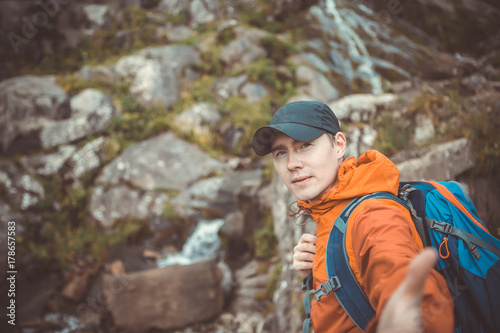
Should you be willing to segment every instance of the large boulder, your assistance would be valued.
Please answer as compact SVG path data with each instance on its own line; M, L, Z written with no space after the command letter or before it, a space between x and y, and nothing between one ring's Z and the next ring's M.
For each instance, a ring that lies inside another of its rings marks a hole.
M218 5L218 1L194 0L191 1L190 9L191 19L192 25L196 26L200 24L206 24L214 21L218 18L222 18L221 17L220 9Z
M194 183L180 193L172 202L180 207L185 214L196 216L198 212L205 212L218 217L222 217L239 209L238 194L240 190L244 188L245 184L257 181L260 177L260 170L243 170L241 171L233 171L225 173L223 176L206 178Z
M43 128L45 123L63 119L70 116L70 109L67 95L56 82L55 77L51 76L38 77L29 75L9 79L0 83L0 140L2 153L12 153L29 149L34 149L41 148L42 145L39 138L39 132Z
M130 93L139 100L140 103L146 107L158 106L165 107L169 107L176 103L180 96L180 77L185 67L194 64L199 63L200 59L198 52L192 47L183 45L169 45L163 46L147 48L134 55L126 56L121 58L114 67L116 75L120 78L131 80L132 84L130 88Z
M108 291L106 296L114 323L119 329L129 332L144 332L152 329L167 330L173 330L211 319L219 315L223 307L223 292L221 286L222 274L215 261L211 260L188 265L176 265L158 269L151 269L146 271L127 274L118 277L106 274L103 278L103 289Z
M446 181L455 180L458 176L474 167L475 163L474 153L470 144L467 139L464 138L441 144L431 147L429 151L423 156L407 160L396 165L400 172L400 180L424 180Z
M246 74L244 74L234 77L223 77L216 80L214 87L215 93L217 97L224 99L229 97L238 95L240 90L243 85L247 82L248 78Z
M141 55L131 55L121 58L115 66L115 72L119 78L131 79L132 83L130 87L130 93L145 107L159 106L164 107L169 107L177 101L180 93L179 81L171 67L162 67L160 63L156 60L148 59Z
M194 47L183 45L168 45L164 46L160 46L145 48L137 54L144 57L147 59L152 59L158 61L162 67L167 67L172 68L177 76L180 76L185 68L190 65L199 64L201 60L199 53Z
M207 103L198 103L191 107L191 108L184 111L175 119L175 123L183 132L197 134L195 135L204 136L209 135L217 126L221 120L221 116L215 105Z
M195 146L177 138L174 134L169 132L148 139L128 148L117 158L105 167L98 179L98 183L109 185L130 184L138 189L147 190L165 189L178 190L186 189L188 185L213 173L225 171L225 165L221 162L212 158Z
M298 88L299 93L308 95L321 101L330 102L336 100L339 96L339 92L330 82L324 74L317 70L307 66L302 65L297 68L296 76L297 75L297 80L306 82L307 84Z
M114 221L130 217L142 219L160 217L168 200L168 196L164 193L152 191L147 192L134 190L124 186L119 186L108 189L101 187L96 187L92 194L89 210L94 218L106 227L112 227Z
M354 94L346 96L330 104L329 105L339 120L353 122L368 122L376 118L377 111L385 109L391 106L398 100L398 96L394 94L387 93L378 95L372 94Z
M113 116L117 114L116 109L109 98L99 91L89 87L70 99L71 113L71 117L60 121L51 121L46 123L40 133L40 138L43 148L52 147L77 141L89 136L103 131Z
M239 27L235 27L236 38L223 48L219 56L220 60L226 64L230 68L242 68L254 62L258 59L266 56L267 52L261 45L261 39L267 35L266 32L256 29L244 29Z
M248 102L253 104L257 103L263 98L268 95L269 95L269 93L263 84L259 82L256 83L248 82L241 89L241 93L245 98Z
M65 103L67 100L67 95L63 90L56 82L55 77L51 76L43 76L39 77L30 75L7 79L0 83L1 109L2 122L22 120L41 117L52 119L61 119L68 115Z
M323 73L328 73L331 69L329 65L322 59L314 53L308 52L306 53L301 53L291 56L289 60L297 65L297 66L302 65L308 66L317 70Z

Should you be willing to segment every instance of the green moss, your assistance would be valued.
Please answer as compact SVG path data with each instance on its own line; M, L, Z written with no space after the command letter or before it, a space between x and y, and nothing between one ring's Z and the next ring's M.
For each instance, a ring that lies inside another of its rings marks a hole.
M468 128L464 133L471 142L476 159L476 171L479 174L498 174L498 170L500 170L500 116L499 117L500 112L495 113L493 112L481 112L479 113L473 114L466 118L465 122L468 124Z
M407 114L413 118L418 114L426 114L431 118L436 129L436 137L433 143L446 141L460 137L463 137L463 129L469 126L462 124L464 118L470 113L471 107L470 103L463 97L459 93L455 88L451 87L440 91L431 92L427 91L417 95L411 102ZM448 126L441 126L446 123Z
M270 183L272 180L274 175L275 169L274 164L270 159L270 157L268 157L269 161L266 165L262 172L263 183Z
M260 127L268 124L272 116L271 113L270 98L267 97L256 103L250 103L240 97L232 96L223 101L220 108L223 118L244 129L244 135L240 141L247 143L243 145L239 145L235 153L245 155L251 154L250 142L254 132Z
M176 25L187 25L189 22L189 14L188 10L182 10L175 14L173 13L164 13L165 16L168 22L170 22Z
M131 82L124 80L117 82L109 82L102 80L93 80L87 81L80 78L74 74L62 74L56 76L56 81L67 94L71 96L81 92L86 89L91 88L98 90L109 96L116 97L130 94L129 91Z
M445 95L438 93L434 93L426 91L414 97L409 106L407 110L407 114L412 117L414 117L418 114L426 114L432 117L435 113L437 109L443 107L445 99Z
M180 44L191 46L196 46L200 44L200 40L199 36L193 35L186 37L185 39L180 42Z
M259 81L263 81L269 84L275 85L274 84L275 79L273 75L273 71L275 66L273 60L266 58L262 58L252 63L245 67L245 71L248 76L249 80L254 82Z
M267 13L263 10L255 9L244 9L240 14L240 19L245 23L251 26L257 27L260 28L267 27L266 17L267 17L269 13Z
M134 220L129 220L124 223L114 232L107 232L95 223L73 226L69 223L49 226L43 229L37 240L30 238L24 240L24 245L28 247L34 257L43 261L50 261L55 260L63 269L67 269L82 260L93 262L99 262L103 261L106 250L112 245L126 241L128 237L139 231L143 226L143 222Z
M273 60L268 58L262 58L245 67L245 73L248 77L249 81L256 82L260 82L265 85L265 86L278 104L284 104L289 98L295 94L297 84L294 79L291 80L280 75Z
M59 177L41 177L37 179L44 187L47 196L35 206L33 211L40 215L45 224L30 226L26 231L20 243L23 253L27 253L43 262L55 261L64 270L81 261L99 262L104 259L104 255L108 247L114 244L127 241L133 235L147 226L144 222L136 219L126 219L115 223L113 230L105 230L95 222L91 222L88 217L88 209L90 197L89 189L80 187L72 188L66 188Z
M253 8L246 7L241 3L239 7L240 15L240 20L245 24L274 33L283 33L297 30L298 29L302 29L308 23L303 12L299 10L294 13L288 13L279 17L274 17L276 7L276 3L272 1L258 0L257 5Z
M470 141L474 154L476 163L474 169L470 171L474 175L488 180L488 186L493 189L500 188L500 175L498 171L500 168L500 131L498 130L500 125L500 109L497 105L497 109L489 112L485 110L481 110L481 112L470 114L464 118L461 127L464 135ZM487 221L484 221L492 234L499 238L500 235L500 218L491 213Z
M268 211L264 220L264 224L262 228L256 232L254 237L255 243L255 254L256 258L261 259L269 259L275 256L276 254L278 242L274 234L274 229L273 220L271 215L269 211Z
M468 114L470 107L465 98L461 97L457 90L452 88L448 88L442 91L425 91L414 97L407 108L405 119L396 119L388 112L383 114L377 122L375 128L378 132L377 138L375 144L375 148L386 154L391 155L396 153L401 150L411 148L413 135L415 129L413 123L417 115L422 114L426 115L430 117L436 129L436 135L433 139L418 146L423 146L451 140L459 137L463 137L463 129L467 127L462 124L462 118ZM448 126L441 126L446 123Z
M103 144L102 150L104 154L105 158L103 164L106 164L110 162L116 158L122 150L119 139L116 134L112 133L110 133L110 134L106 139Z
M233 40L236 36L236 34L233 27L229 27L225 29L222 29L224 30L218 32L216 38L217 44L222 45L226 45Z
M44 198L39 201L34 205L34 209L39 211L43 213L43 212L52 210L54 204L60 201L63 197L62 191L64 191L61 177L57 175L52 176L48 177L35 176L35 179L43 186L45 193Z
M174 220L178 219L178 215L175 209L171 203L167 203L164 208L163 215L167 218L173 220Z
M445 115L440 117L440 120L446 120L442 118L447 117L460 116L468 113L471 106L469 102L463 97L460 94L457 89L448 89L443 92L447 97L445 101L444 109L448 111Z
M294 44L290 41L283 42L274 36L270 35L265 37L261 39L261 44L267 52L269 58L276 64L284 64L287 58L292 54L297 53L297 49Z
M214 96L213 89L216 78L210 75L203 75L202 77L183 89L184 92L181 97L181 101L176 104L175 108L180 111L183 111L188 108L197 103L216 103L216 97Z
M148 108L143 106L132 96L127 95L119 97L119 105L121 106L122 114L112 119L105 132L115 134L121 148L123 149L130 145L170 129L170 126L165 108L160 106L155 106Z
M223 76L225 73L225 65L219 56L223 46L216 46L201 54L201 64L196 67L203 73L217 77Z
M388 112L383 114L375 124L375 128L377 131L377 137L375 141L375 148L388 156L390 156L402 150L408 146L411 140L413 133L413 126L406 122L401 121L393 117L391 113Z
M268 283L267 283L265 292L261 293L259 293L254 297L259 301L270 301L272 302L274 294L278 288L280 280L282 268L283 267L281 263L275 266L269 277ZM269 311L273 309L265 309Z

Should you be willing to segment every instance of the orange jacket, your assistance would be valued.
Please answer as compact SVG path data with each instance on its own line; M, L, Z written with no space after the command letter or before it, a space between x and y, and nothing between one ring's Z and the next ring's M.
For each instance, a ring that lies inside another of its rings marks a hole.
M376 312L376 316L369 324L367 330L374 332L382 309L390 296L404 279L411 260L424 247L407 210L395 202L385 199L369 199L362 202L352 213L346 230L346 244L350 265L360 285ZM336 218L351 199L375 192L384 191L397 195L399 180L399 171L391 161L379 152L372 150L359 157L357 163L353 157L346 159L340 166L337 183L317 201L311 204L302 201L298 202L299 207L310 213L317 223L317 235L316 252L313 262L313 288L316 289L328 279L325 264L326 245L330 231ZM454 324L453 315L453 303L444 278L434 270L425 285L422 313L424 332L452 332ZM318 301L313 300L311 311L311 322L316 333L351 332L361 332L343 309L333 292Z

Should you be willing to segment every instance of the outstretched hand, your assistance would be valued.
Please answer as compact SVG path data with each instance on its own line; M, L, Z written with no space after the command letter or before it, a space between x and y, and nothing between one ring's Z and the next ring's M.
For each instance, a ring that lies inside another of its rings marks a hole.
M438 257L437 252L432 248L426 248L414 258L408 269L407 276L402 284L389 299L381 315L376 332L381 333L419 333L423 332L421 312L421 303L423 296L423 292L426 280L437 261Z
M312 274L312 263L316 250L316 236L307 233L302 235L297 245L294 247L293 264L294 269L304 278Z

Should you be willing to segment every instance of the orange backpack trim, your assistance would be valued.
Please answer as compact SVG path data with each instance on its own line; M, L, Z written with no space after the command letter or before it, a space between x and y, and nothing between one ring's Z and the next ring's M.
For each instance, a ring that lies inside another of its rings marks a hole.
M446 187L442 185L437 182L431 181L424 181L428 183L429 183L433 186L448 200L454 205L478 226L482 229L488 233L489 233L485 226L474 217L463 205Z

